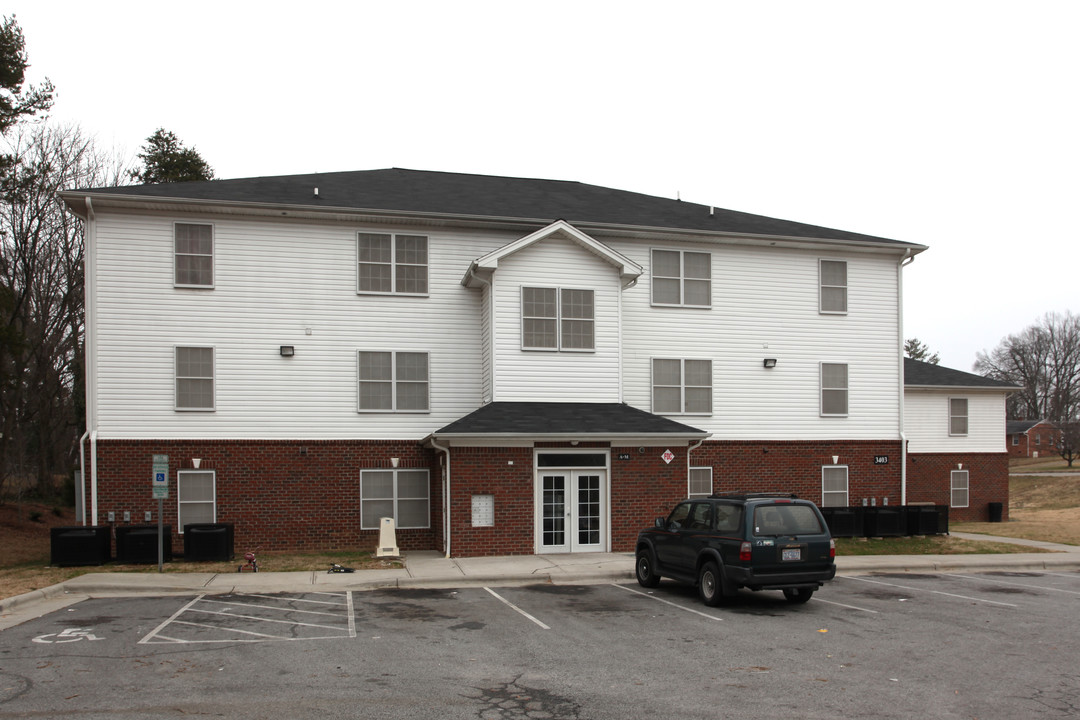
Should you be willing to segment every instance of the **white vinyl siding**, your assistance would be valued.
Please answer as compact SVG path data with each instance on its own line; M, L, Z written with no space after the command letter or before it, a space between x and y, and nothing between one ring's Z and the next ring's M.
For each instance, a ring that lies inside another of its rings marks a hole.
M178 287L199 288L214 288L214 248L213 225L208 224L184 223L176 222L174 226L174 285Z
M211 470L179 470L177 474L177 514L178 531L182 534L186 524L216 523L216 473Z
M949 436L966 436L968 433L968 402L966 398L949 398Z
M713 490L712 467L693 467L689 469L688 482L688 497L707 497L712 494Z
M360 232L357 237L357 258L358 262L357 293L428 295L428 237L420 235L375 233Z
M679 306L705 308L712 307L712 280L711 257L710 253L664 249L653 249L651 253L652 287L652 304L662 306Z
M848 311L847 294L848 288L847 261L827 260L820 260L820 279L819 312L824 313L844 314Z
M940 453L944 452L999 453L1006 452L1006 404L1007 392L987 390L964 392L967 406L967 433L963 435L950 435L952 399L956 399L954 390L943 388L941 390L919 389L909 389L905 391L904 430L909 442L908 448L910 453Z
M427 470L397 469L361 470L361 529L380 529L382 516L394 518L396 529L414 529L430 527L429 491L429 474Z
M849 506L849 481L848 466L823 466L822 471L822 498L821 502L823 507L844 507Z
M215 409L215 396L214 349L210 347L176 347L174 351L175 397L175 410L190 410L209 411Z
M423 412L429 409L429 361L427 353L379 351L358 351L359 399L359 412Z
M847 364L835 363L821 363L821 416L848 416L849 369Z
M653 389L652 412L665 415L678 414L701 414L706 415L712 413L712 360L653 358L652 363L652 385Z
M953 470L951 473L951 498L950 503L951 507L961 508L965 508L969 506L969 472L966 470Z

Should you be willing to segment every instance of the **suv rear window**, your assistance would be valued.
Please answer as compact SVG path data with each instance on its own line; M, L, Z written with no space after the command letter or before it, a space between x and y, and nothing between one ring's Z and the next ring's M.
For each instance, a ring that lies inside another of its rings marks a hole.
M754 535L771 536L785 534L797 535L802 534L821 534L823 530L818 516L811 507L806 505L794 504L790 505L759 505L754 508Z

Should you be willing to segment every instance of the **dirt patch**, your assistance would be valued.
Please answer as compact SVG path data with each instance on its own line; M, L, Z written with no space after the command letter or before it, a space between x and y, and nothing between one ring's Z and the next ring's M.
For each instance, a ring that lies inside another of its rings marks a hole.
M31 562L41 562L48 563L50 547L50 528L55 527L77 525L73 509L62 509L38 503L0 503L0 566L6 567Z

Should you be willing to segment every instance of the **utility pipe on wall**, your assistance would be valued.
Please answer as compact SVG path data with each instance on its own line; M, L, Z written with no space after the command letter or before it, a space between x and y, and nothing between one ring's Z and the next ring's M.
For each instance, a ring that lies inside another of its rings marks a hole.
M445 478L443 485L444 515L444 541L445 557L450 559L450 523L451 519L450 510L450 493L451 465L450 452L448 447L444 447L439 445L434 436L429 439L433 448L439 451L444 452L446 457Z
M901 444L901 506L907 505L907 437L905 431L904 357L903 306L903 268L912 263L914 259L912 251L907 249L898 264L898 307L899 381L899 401L898 408L899 430L899 437Z

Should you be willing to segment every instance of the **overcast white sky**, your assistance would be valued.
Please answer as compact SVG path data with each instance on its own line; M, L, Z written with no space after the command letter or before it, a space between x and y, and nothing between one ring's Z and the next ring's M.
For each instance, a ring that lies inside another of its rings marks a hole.
M58 89L52 119L77 123L103 146L133 156L156 127L172 130L223 178L396 167L580 181L929 245L905 271L905 337L917 337L941 354L942 365L969 371L976 355L1052 311L1080 311L1080 238L1073 215L1080 197L1080 2L1063 1L738 2L511 2L199 2L170 3L13 0L4 14L15 13L27 39L32 83L48 77Z

